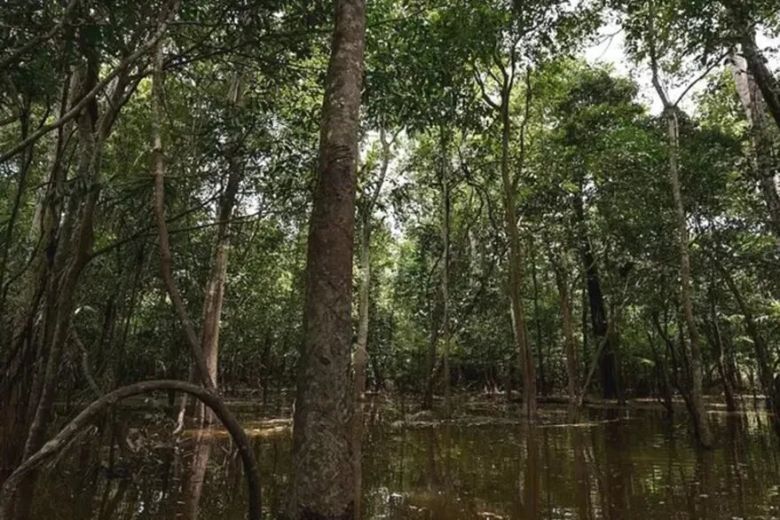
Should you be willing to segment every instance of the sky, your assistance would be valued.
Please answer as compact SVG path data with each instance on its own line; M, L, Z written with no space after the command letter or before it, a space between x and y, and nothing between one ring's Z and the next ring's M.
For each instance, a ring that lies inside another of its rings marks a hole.
M600 63L610 65L619 75L629 77L635 80L640 88L640 96L642 101L650 110L651 114L660 114L663 107L651 83L651 75L647 64L634 65L626 56L624 45L624 35L617 24L611 22L600 29L600 38L582 53L585 59L592 64ZM681 108L689 113L693 111L693 101L697 93L704 89L707 83L706 79L697 83L686 96L681 103ZM780 48L780 38L769 39L760 33L757 38L757 42L760 48ZM768 56L770 67L777 68L780 64L780 57L776 54ZM686 86L670 90L671 99L676 99ZM716 68L711 74L715 74L721 69Z

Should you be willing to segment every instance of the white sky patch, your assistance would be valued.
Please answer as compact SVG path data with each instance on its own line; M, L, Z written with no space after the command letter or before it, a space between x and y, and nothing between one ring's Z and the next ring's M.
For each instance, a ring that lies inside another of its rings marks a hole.
M617 23L611 22L601 28L596 42L583 50L581 54L587 62L594 65L601 64L610 66L618 75L630 78L636 82L639 88L640 101L648 108L651 114L657 115L662 112L663 106L653 87L649 64L645 63L636 64L626 56L624 34ZM697 94L703 90L708 83L705 77L697 83L685 96L679 107L690 114L694 111L694 100ZM756 40L759 48L770 50L780 48L780 37L771 38L759 33ZM780 62L778 55L772 52L765 52L770 68L776 68ZM675 88L670 88L668 94L675 101L689 83L685 84ZM717 74L721 68L716 67L709 75ZM692 75L691 81L696 78Z

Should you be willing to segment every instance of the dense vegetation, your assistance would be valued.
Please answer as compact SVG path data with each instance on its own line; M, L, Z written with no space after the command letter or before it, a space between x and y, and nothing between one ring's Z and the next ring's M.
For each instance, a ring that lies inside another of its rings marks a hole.
M676 397L682 397L700 445L712 446L704 400L723 400L730 411L748 405L742 394L764 395L770 411L780 412L780 192L780 85L769 40L780 31L776 1L616 0L611 2L375 0L365 8L360 0L337 0L335 36L332 3L264 0L42 1L5 2L0 10L0 363L0 462L4 476L40 449L62 419L52 412L55 400L88 402L118 387L147 379L187 380L227 394L247 392L259 399L298 383L299 408L320 398L340 400L342 427L352 406L327 392L403 392L449 416L456 390L499 392L522 403L523 417L536 420L538 399L564 397L575 413L586 399L658 398L671 415ZM584 60L583 50L620 33L634 75L623 76L608 64ZM329 484L318 476L295 479L303 519L308 506L334 519L332 505L306 503L306 487ZM335 386L308 384L318 378L316 354L330 333L335 345L321 365ZM309 464L305 421L296 416L296 464ZM360 106L358 140L350 145L350 112ZM335 317L351 314L348 330ZM316 282L337 273L339 283Z

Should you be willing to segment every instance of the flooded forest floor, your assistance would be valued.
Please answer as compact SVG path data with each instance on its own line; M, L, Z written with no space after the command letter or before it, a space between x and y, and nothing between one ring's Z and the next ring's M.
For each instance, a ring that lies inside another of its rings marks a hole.
M744 412L728 413L712 402L709 413L717 438L715 450L695 450L683 406L670 420L655 401L635 400L621 406L608 402L590 402L577 422L569 420L565 406L552 399L542 404L539 421L533 424L519 420L519 407L496 396L458 394L451 419L443 420L438 412L420 411L417 398L371 396L364 407L365 432L363 440L361 510L363 519L612 519L780 519L780 450L763 411L753 409L752 397L743 399ZM246 499L241 464L225 431L218 426L187 429L175 436L170 406L163 400L138 400L126 402L81 435L70 449L45 469L35 502L34 517L52 519L244 519ZM228 400L250 436L260 466L264 511L268 518L278 518L286 506L291 440L291 400L284 394L264 403L254 399Z

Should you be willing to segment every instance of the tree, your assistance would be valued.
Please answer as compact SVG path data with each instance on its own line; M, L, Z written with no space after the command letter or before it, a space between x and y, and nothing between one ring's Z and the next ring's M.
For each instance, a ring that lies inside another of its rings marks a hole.
M634 32L634 53L640 57L646 57L649 61L653 86L663 106L663 116L667 126L668 179L674 204L676 220L677 243L679 254L680 295L683 317L687 326L689 345L685 352L690 372L690 409L698 442L704 447L712 447L713 440L705 408L703 393L703 366L700 335L694 314L693 294L688 225L685 207L682 196L679 168L679 158L680 154L678 108L680 102L694 84L715 67L719 61L718 57L705 66L703 73L691 80L676 100L670 97L662 82L662 59L675 52L674 41L662 36L674 34L673 27L664 27L659 30L658 26L673 20L665 10L675 3L667 5L651 3L645 12L634 12L632 16L645 17L641 32ZM674 65L679 72L679 64L675 63Z
M365 3L361 0L336 0L335 5L335 25L323 100L317 184L315 190L309 231L304 309L304 338L299 364L293 440L293 478L289 516L294 519L348 519L354 512L354 483L350 428L353 400L350 375L352 272L358 122L362 81L365 28Z

